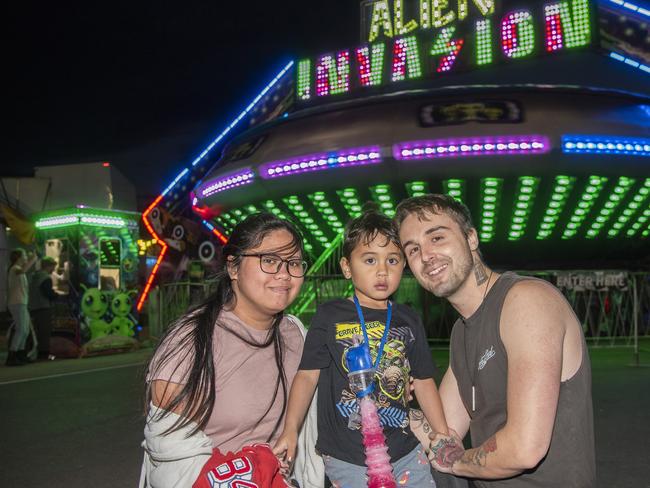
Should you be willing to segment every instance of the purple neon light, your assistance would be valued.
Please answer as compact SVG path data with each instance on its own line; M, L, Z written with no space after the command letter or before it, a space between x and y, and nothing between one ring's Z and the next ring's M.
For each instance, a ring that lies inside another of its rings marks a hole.
M550 142L546 136L532 135L514 135L510 136L478 137L470 138L427 140L399 143L393 146L394 157L398 160L415 160L454 157L481 156L494 154L503 155L538 154L549 152L550 148Z
M276 161L262 165L260 168L260 176L265 179L270 179L285 176L314 171L318 171L336 168L356 166L371 164L381 162L381 155L379 146L349 149L334 152L317 154L302 156L282 161Z
M203 197L207 197L225 190L252 183L254 177L254 173L250 168L246 168L245 170L220 177L207 182L200 191L202 196Z

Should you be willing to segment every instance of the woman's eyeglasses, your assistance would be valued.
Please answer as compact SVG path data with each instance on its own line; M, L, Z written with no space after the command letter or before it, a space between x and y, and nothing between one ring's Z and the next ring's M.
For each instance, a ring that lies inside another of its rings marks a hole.
M285 260L276 255L270 254L241 254L240 257L259 257L260 267L263 272L269 274L276 274L280 271L283 264L286 263L287 271L290 276L298 278L304 277L306 273L308 266L306 261L299 259L293 259Z

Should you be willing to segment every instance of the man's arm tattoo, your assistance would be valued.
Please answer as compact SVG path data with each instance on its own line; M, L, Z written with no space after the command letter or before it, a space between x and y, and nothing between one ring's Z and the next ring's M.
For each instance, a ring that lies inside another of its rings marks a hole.
M445 438L438 440L435 444L431 442L429 447L432 459L439 465L443 467L451 468L455 462L461 459L465 451L462 445L454 438Z
M425 434L429 434L432 430L422 411L414 409L411 409L409 413L410 421L413 428L419 428L420 426Z
M482 445L478 448L474 450L466 452L464 456L460 460L461 463L466 464L471 464L482 467L486 466L486 459L488 454L496 451L497 447L496 436L492 436Z

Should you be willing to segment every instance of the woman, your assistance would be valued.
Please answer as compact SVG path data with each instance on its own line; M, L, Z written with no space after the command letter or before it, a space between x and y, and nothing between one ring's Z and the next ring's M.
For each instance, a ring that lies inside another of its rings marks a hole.
M270 214L264 213L251 216L237 226L223 250L221 268L217 276L215 293L209 300L188 313L169 328L156 350L147 370L147 403L149 407L144 444L146 452L140 485L155 487L190 486L216 453L236 452L246 445L274 442L282 431L289 390L302 353L304 329L297 319L285 315L284 311L298 295L306 269L300 235L291 224ZM297 468L317 471L314 476L321 478L318 465L296 460ZM319 485L302 479L302 488Z
M36 255L27 256L26 252L19 248L14 250L10 254L10 265L8 273L8 288L7 305L14 322L14 330L9 348L6 364L8 366L20 366L32 361L28 358L25 350L26 342L30 332L31 323L28 308L28 283L26 274L36 261Z

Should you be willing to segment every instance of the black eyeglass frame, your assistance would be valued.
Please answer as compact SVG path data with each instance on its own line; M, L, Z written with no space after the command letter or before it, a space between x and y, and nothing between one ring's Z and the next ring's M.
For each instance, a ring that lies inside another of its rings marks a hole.
M289 275L295 278L301 278L305 276L307 272L308 268L308 262L304 260L300 259L283 259L279 256L275 254L269 253L252 253L250 254L240 254L239 257L258 257L259 259L260 269L265 273L274 275L280 272L282 267L286 262L286 268ZM269 272L265 270L262 265L262 257L271 257L278 260L279 262L276 272ZM291 271L289 264L291 262L297 262L295 261L301 262L302 266L302 274L299 276L295 276Z

